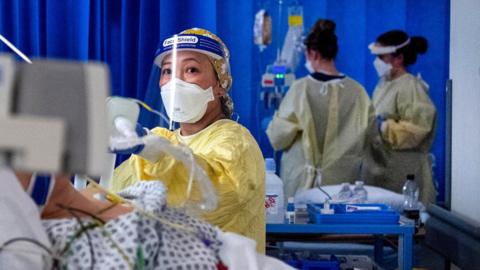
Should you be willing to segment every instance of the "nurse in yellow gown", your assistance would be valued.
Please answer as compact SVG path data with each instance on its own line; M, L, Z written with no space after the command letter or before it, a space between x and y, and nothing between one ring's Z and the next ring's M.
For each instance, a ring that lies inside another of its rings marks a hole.
M215 35L203 29L193 28L181 32L178 36L165 40L155 59L155 64L160 67L160 77L159 82L163 101L170 119L181 124L180 128L173 131L163 128L153 128L150 132L167 139L174 144L184 144L192 150L195 159L204 169L210 178L218 196L218 208L203 215L206 221L218 226L225 231L229 231L241 234L257 241L257 251L264 252L265 242L264 185L265 172L263 156L255 140L247 129L236 122L229 119L233 111L233 104L228 94L232 81L229 64L229 51L222 41ZM167 201L170 206L179 206L185 201L188 181L188 172L182 163L165 154L155 152L146 148L137 155L133 155L115 170L111 186L112 191L118 191L138 181L161 180L168 188ZM172 54L172 42L177 42L175 55ZM169 110L172 106L175 110Z
M273 148L278 151L283 150L281 165L281 178L284 182L284 189L287 197L293 196L299 191L312 188L319 184L325 185L338 184L344 182L354 182L360 178L360 173L368 136L374 127L374 111L367 93L359 83L338 71L335 65L335 59L338 49L337 38L335 32L335 22L328 20L320 19L314 25L305 42L307 49L307 67L311 74L294 82L281 103L266 131Z
M431 163L428 156L434 137L435 129L436 109L428 94L428 86L420 77L411 75L406 68L416 62L417 54L426 52L428 45L427 40L422 37L409 37L405 32L398 30L394 30L381 34L374 43L370 44L369 48L376 57L374 65L380 79L373 93L373 101L377 117L378 135L373 139L372 150L372 157L366 167L368 174L367 178L373 179L374 183L385 188L401 193L407 175L413 174L420 188L420 200L425 203L434 201L436 194L432 179Z

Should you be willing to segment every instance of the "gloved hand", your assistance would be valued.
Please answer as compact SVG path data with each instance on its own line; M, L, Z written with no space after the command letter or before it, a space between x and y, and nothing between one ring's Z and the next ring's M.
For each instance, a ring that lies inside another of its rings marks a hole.
M121 138L117 137L115 138L111 138L110 141L110 147L109 151L116 154L121 154L125 155L132 154L137 154L141 152L144 148L145 146L143 143L131 145L132 144L125 143L132 139L132 137L127 137ZM138 123L137 122L135 130L137 138L143 137L144 136L148 134L147 129L142 126Z
M175 151L176 147L168 140L160 136L154 134L148 133L143 127L143 132L139 130L138 135L145 134L147 135L141 137L129 137L111 138L110 143L111 152L119 154L135 154L153 163L157 162L164 157L165 153L169 153Z
M153 134L148 134L143 138L144 144L142 150L137 154L143 158L153 163L157 162L162 159L165 155L165 153L170 153L174 150L171 149L176 149L174 145L170 141L163 137Z

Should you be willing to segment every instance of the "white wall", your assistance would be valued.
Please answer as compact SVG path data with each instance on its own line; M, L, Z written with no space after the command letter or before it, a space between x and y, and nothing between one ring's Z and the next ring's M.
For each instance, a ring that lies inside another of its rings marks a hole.
M452 144L452 210L463 214L480 222L480 0L451 0L450 50L450 77L453 81Z

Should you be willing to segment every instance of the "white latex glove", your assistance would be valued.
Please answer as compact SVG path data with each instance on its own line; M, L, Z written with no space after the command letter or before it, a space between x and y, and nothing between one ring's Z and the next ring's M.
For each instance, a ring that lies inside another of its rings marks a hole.
M157 162L162 159L165 155L165 151L174 147L170 141L160 136L153 134L149 134L142 138L144 142L144 149L137 154L143 158L153 163Z
M173 147L170 141L160 136L151 133L148 129L144 128L137 124L137 134L133 134L132 136L118 136L110 138L110 151L117 154L136 154L149 161L153 163L157 162L164 156L164 152L167 151Z

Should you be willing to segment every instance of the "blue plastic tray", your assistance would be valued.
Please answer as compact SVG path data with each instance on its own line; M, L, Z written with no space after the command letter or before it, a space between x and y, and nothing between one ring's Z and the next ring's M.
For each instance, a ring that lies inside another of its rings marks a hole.
M295 269L308 270L340 270L340 263L338 259L334 256L332 255L330 259L331 260L304 260L296 259L288 260L287 263L291 266L297 268Z
M334 209L335 214L321 214L320 209L323 208L323 204L308 204L307 208L310 220L312 223L321 224L398 224L399 218L399 214L389 206L382 204L331 204L330 207ZM350 206L369 207L379 207L381 210L360 210L351 212L347 212L347 208L353 208Z

